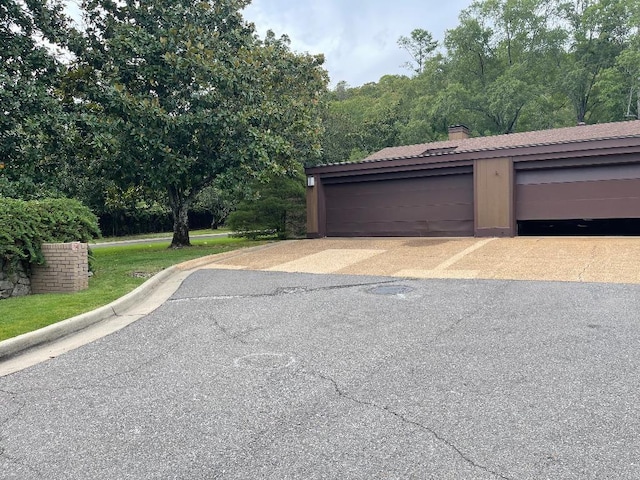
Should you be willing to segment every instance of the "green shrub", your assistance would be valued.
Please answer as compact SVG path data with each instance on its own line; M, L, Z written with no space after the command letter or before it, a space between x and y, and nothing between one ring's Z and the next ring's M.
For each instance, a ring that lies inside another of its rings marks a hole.
M253 239L263 236L275 235L281 239L303 236L305 232L306 212L304 177L296 176L295 178L281 177L272 177L265 183L261 184L257 183L252 186L253 196L240 202L236 211L230 214L226 223L237 235Z
M74 241L87 242L92 239L100 236L97 219L89 209L76 200L68 199L50 199L26 201L0 197L0 257L14 265L21 261L34 264L45 264L41 249L42 242L70 242Z

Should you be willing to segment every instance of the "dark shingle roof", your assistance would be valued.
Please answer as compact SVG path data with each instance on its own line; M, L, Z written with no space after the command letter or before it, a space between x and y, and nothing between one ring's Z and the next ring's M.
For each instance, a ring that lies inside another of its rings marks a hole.
M455 140L451 140L396 147L389 147L379 151L365 158L362 162L419 157L456 153L479 151L508 149L541 145L547 145L616 138L633 137L640 137L640 119L622 122L588 125L546 130Z

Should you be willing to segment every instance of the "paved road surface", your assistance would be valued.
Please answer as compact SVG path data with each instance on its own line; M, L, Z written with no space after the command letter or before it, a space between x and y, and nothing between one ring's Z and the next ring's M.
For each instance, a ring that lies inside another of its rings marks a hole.
M116 333L60 357L0 379L0 477L7 479L298 479L426 479L640 479L640 324L640 285L459 279L406 280L400 278L251 271L201 270L191 275L173 297L154 313Z
M90 243L89 245L91 249L101 248L119 245L146 244L151 244L170 243L173 237L169 237L153 238L147 238L139 239L104 242ZM229 233L218 233L214 234L209 234L191 235L190 240L201 239L206 239L225 238L229 236Z

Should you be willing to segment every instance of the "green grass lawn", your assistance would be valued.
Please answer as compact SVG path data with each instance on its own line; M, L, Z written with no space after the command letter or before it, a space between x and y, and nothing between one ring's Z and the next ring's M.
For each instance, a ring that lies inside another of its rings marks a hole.
M193 247L178 249L168 249L166 244L142 244L122 246L110 246L93 251L95 274L89 279L89 289L77 293L69 294L44 294L0 300L0 341L31 331L94 309L107 304L133 290L147 279L165 268L191 259L264 243L235 238L218 238L192 241Z

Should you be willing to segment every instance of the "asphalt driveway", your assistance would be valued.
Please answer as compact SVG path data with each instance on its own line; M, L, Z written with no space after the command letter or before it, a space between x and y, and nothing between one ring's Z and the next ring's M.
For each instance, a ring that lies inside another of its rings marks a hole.
M619 284L461 279L422 279L215 269L194 272L173 296L151 315L109 336L54 359L0 379L0 477L10 479L251 479L369 479L373 478L494 479L640 479L640 285Z

